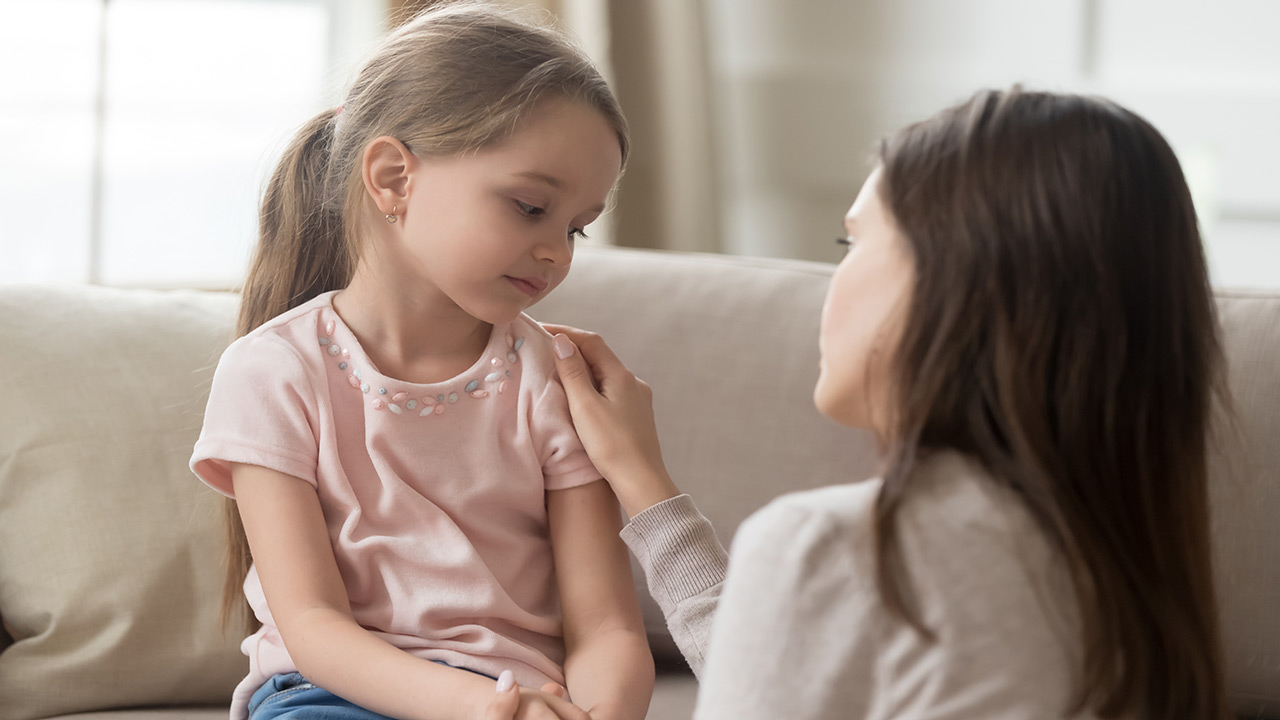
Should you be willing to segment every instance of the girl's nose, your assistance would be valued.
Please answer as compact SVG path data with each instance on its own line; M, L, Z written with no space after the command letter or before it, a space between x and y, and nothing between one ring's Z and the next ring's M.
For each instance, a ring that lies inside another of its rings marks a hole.
M559 266L567 265L572 259L573 251L573 243L566 230L563 234L555 235L541 239L534 251L536 256L539 260L545 260Z

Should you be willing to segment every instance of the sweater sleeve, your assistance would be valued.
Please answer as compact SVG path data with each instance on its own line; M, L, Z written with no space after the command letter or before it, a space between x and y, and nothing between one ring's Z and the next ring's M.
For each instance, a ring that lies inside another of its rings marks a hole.
M874 583L861 556L866 546L823 511L784 500L770 504L743 523L735 537L729 571L715 621L694 717L698 720L776 720L844 720L865 717L872 696L880 619Z
M621 536L638 560L646 576L650 593L661 609L673 638L695 675L701 676L711 631L712 618L718 605L729 559L709 521L699 512L690 496L681 495L653 506L637 514L622 530Z

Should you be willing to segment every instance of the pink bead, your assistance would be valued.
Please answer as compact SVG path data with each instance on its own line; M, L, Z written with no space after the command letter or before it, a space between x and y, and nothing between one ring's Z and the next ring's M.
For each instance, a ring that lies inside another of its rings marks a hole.
M384 407L384 403L381 398L374 398L371 402L372 408L376 410L382 410Z
M335 321L331 320L326 323L325 327L325 331L326 335L332 335L335 330L336 326Z
M359 389L361 385L360 380L353 374L348 376L348 383L354 388Z
M428 407L433 406L437 403L434 397L424 397L420 400L423 405Z
M434 412L438 415L445 413L445 406L441 404L436 404Z
M407 399L408 396L406 392L399 392L392 396L392 401L396 403L400 403Z
M475 398L483 398L488 396L490 394L484 390L476 390L471 393L471 396Z
M500 368L504 365L504 361L501 358L495 357L491 359L491 364L496 368Z
M350 353L349 349L345 348L344 347L341 351L343 358L350 358Z
M505 380L501 382L500 381L497 392L501 395L505 390L507 383Z

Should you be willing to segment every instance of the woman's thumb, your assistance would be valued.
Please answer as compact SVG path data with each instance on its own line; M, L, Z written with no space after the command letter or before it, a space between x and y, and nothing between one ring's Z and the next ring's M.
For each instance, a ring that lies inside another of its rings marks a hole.
M496 694L487 707L483 716L483 720L512 720L519 708L520 696L512 674L509 669L500 674L496 684Z

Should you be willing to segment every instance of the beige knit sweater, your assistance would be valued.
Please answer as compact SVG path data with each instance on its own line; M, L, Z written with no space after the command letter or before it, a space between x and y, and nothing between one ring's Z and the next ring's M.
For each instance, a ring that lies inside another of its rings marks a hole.
M731 562L687 494L639 513L623 530L623 537L642 564L674 638L701 682L696 720L810 720L914 718L1020 720L1065 717L1082 662L1077 607L1063 563L1020 502L960 455L942 454L920 465L899 516L900 537L918 609L938 641L932 644L886 610L877 593L872 533L877 480L782 496L744 522L734 540Z

